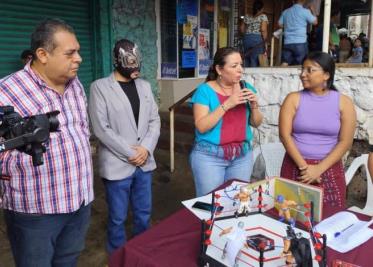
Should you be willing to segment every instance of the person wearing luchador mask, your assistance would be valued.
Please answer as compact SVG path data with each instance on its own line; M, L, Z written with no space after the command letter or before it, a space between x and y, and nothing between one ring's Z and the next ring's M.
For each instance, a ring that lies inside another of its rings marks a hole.
M115 45L113 50L114 62L114 71L110 76L94 81L90 87L89 110L93 131L99 142L98 162L99 166L99 173L104 183L108 208L107 245L107 251L110 253L125 244L126 240L124 225L126 221L129 205L132 209L133 219L133 236L139 234L148 229L151 213L151 189L152 171L157 167L153 155L160 133L160 118L158 112L158 108L153 96L150 83L140 78L141 58L138 46L127 39L120 39Z

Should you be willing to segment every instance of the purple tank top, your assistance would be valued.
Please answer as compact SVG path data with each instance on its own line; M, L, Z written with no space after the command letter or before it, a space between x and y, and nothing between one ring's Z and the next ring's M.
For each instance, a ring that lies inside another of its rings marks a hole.
M302 90L300 93L300 101L293 123L292 136L298 149L303 157L306 159L313 159L320 160L325 158L335 146L337 144L340 130L340 111L339 107L340 93L334 90L330 90L326 95L318 96L307 90Z

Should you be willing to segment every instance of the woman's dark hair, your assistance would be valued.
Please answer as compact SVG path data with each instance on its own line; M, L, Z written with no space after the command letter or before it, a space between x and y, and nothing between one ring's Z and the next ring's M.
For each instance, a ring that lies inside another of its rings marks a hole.
M311 53L307 55L303 62L307 60L313 61L320 65L324 72L330 73L329 74L329 78L327 81L327 87L332 90L337 90L335 86L334 85L335 65L334 59L327 53L318 51L316 52L311 52Z
M263 2L260 0L256 0L255 2L254 0L253 7L253 14L255 17L258 13L264 6Z
M218 74L216 70L216 66L218 66L223 67L226 63L226 57L230 55L235 53L239 53L240 54L239 50L233 47L222 47L217 50L214 56L213 64L210 67L205 82L212 81L210 80L215 80L218 78Z

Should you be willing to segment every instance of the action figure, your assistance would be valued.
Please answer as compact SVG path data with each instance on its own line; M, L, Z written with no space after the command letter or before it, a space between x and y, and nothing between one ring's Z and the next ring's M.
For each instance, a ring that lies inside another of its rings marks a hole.
M282 257L285 257L285 261L286 265L288 265L293 266L293 265L295 262L295 260L292 253L290 249L291 245L291 238L288 234L287 236L283 238L284 245L283 252L281 254Z
M289 224L286 231L287 235L284 239L284 247L283 251L280 255L286 257L285 261L288 266L307 267L312 267L312 256L311 251L310 244L309 240L303 237L301 233L295 234L294 229Z
M229 261L230 266L237 267L238 267L238 257L240 253L242 247L244 246L247 248L248 246L246 242L246 233L244 229L244 222L240 221L239 221L236 228L230 227L228 228L223 230L219 235L220 236L227 234L227 241L224 247L223 252L221 258L224 259L227 257L228 263Z
M286 221L293 227L295 226L295 221L293 217L292 219L290 212L290 208L294 207L293 208L298 206L297 202L296 202L292 200L286 200L283 195L277 195L276 200L276 201L279 205L279 219L281 222Z
M240 192L235 195L234 198L234 199L238 199L240 202L240 204L238 209L235 213L235 214L237 218L238 214L241 214L245 212L246 217L251 210L249 206L250 200L250 195L247 186L241 186L240 188Z

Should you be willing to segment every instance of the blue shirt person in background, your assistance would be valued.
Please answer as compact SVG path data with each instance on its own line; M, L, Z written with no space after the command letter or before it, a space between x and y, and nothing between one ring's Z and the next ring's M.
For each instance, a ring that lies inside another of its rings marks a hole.
M361 43L360 39L356 38L354 42L354 48L352 50L352 56L346 61L349 63L362 63L363 55L363 48L361 47Z
M281 61L283 66L292 65L298 65L302 64L303 60L308 53L307 34L307 25L310 24L317 25L317 17L313 15L314 13L312 5L309 9L304 7L306 0L297 0L292 7L288 8L282 13L278 22L279 26L284 29L284 44L282 52L282 57Z

